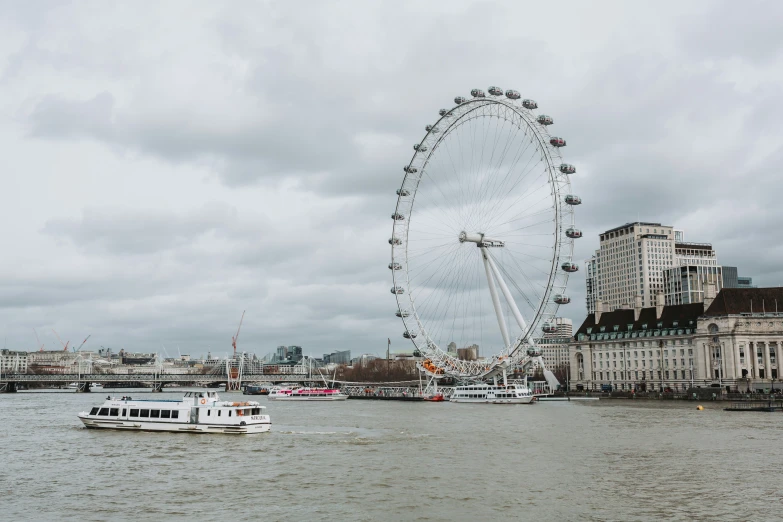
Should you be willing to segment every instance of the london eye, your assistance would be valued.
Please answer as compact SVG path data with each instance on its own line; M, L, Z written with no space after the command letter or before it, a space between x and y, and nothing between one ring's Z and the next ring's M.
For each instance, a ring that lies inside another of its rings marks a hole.
M535 339L556 331L554 320L559 306L571 302L566 290L568 276L580 268L573 261L573 241L583 235L574 222L574 209L582 200L571 191L569 178L577 169L563 160L560 152L567 144L564 138L549 134L554 118L536 112L537 102L524 98L516 91L490 87L487 92L473 88L470 97L455 97L453 107L439 110L439 117L425 126L424 137L413 145L413 155L403 168L403 176L392 217L391 254L392 291L397 301L396 315L401 318L404 326L401 336L412 341L425 358L424 367L430 373L454 376L459 379L479 379L497 375L498 371L541 355Z

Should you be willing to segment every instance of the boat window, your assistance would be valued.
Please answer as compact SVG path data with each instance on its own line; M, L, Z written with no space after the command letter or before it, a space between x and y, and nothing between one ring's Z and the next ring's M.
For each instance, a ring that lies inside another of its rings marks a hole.
M191 397L192 395L192 393L190 392L186 392L185 397Z
M153 418L159 418L160 416L160 410L150 410L150 417Z
M217 416L221 416L222 410L218 410L217 414L219 415Z
M90 412L90 415L97 415L99 410L99 408L97 407L93 407Z
M121 416L125 417L126 415L126 411L127 411L124 407L122 410L122 414Z
M101 408L99 411L98 415L107 416L109 412L109 409L107 408Z
M139 410L137 409L130 409L130 417L138 417L139 415Z
M110 416L119 416L119 408L111 408L110 411Z
M170 413L172 413L168 410L161 410L161 414L160 417L163 418L170 418Z
M211 416L211 411L209 410L207 410L207 416Z
M149 417L149 414L150 410L148 409L142 409L141 408L139 417Z
M228 416L231 417L232 415L232 410L228 410Z
M171 412L171 418L176 419L178 418L178 410L175 410Z

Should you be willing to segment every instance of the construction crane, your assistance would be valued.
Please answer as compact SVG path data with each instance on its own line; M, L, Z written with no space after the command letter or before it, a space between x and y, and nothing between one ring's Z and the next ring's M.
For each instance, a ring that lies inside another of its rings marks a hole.
M74 352L78 352L83 346L91 336L91 335L92 334L88 335L78 348L74 349Z
M65 343L63 343L61 339L55 330L52 327L52 331L54 332L57 337L59 341L63 346L65 351L67 352L68 345L70 341L68 341Z
M37 345L39 349L39 351L43 351L44 345L45 344L40 343L40 340L37 334L37 332L35 328L33 328L36 337L37 343Z
M232 344L234 355L235 357L236 355L237 346L236 344L238 339L242 324L245 312L244 310L243 312L240 321L238 329L236 334L232 339Z

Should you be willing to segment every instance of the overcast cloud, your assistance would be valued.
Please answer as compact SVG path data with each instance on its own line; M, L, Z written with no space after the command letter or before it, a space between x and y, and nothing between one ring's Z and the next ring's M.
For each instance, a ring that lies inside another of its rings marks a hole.
M388 236L403 165L439 110L474 87L494 85L517 89L555 119L554 132L569 140L563 156L579 168L571 183L584 202L576 217L586 236L577 242L576 259L581 262L596 248L600 231L634 220L658 221L684 229L688 240L714 243L720 263L734 266L763 286L783 284L783 206L779 205L783 106L783 5L779 2L365 2L351 2L125 2L0 2L0 141L3 145L0 198L3 238L0 260L0 324L7 348L35 350L34 327L49 350L58 346L51 328L73 343L92 333L87 349L103 346L143 351L227 354L241 313L247 309L239 349L265 354L281 344L297 344L315 356L338 349L381 354L391 337L393 349L407 348L390 287ZM568 283L573 303L560 309L577 324L585 318L583 270Z

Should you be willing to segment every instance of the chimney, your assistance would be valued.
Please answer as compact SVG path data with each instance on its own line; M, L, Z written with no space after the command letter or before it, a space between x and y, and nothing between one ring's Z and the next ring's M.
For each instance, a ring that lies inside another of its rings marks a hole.
M635 322L639 320L642 308L642 297L641 295L638 295L634 296L634 320Z
M663 293L660 292L656 294L656 318L659 319L662 317L662 314L665 302L665 298Z
M705 284L704 301L704 310L705 313L714 300L716 296L716 290L714 282L708 282Z
M595 324L597 325L600 321L601 316L603 312L603 303L599 301L597 301L595 305Z

